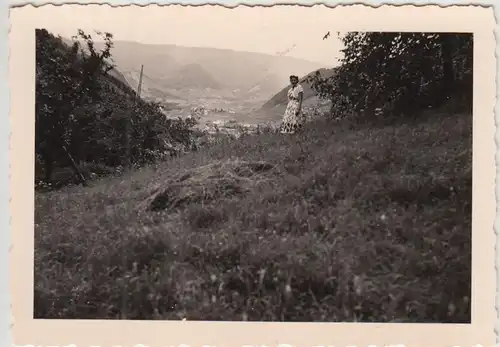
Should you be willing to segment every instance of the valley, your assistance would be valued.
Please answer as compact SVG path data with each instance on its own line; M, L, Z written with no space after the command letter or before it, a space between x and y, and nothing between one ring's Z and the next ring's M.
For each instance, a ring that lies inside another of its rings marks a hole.
M275 108L261 108L288 84L288 78L291 73L302 76L326 67L322 64L284 56L277 56L255 53L209 48L145 44L126 41L115 41L112 50L112 58L116 67L113 71L121 76L134 89L138 88L141 65L144 65L141 93L142 98L160 103L167 117L189 117L193 108L201 108L208 111L199 113L201 127L208 122L219 120L234 120L239 123L252 124L280 121L284 106ZM103 48L103 43L95 42L97 49Z

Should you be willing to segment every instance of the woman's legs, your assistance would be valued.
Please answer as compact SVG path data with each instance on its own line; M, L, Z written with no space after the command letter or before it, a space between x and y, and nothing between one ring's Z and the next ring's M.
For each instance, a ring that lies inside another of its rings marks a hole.
M294 125L292 123L288 122L283 122L282 124L281 133L292 134L295 132Z

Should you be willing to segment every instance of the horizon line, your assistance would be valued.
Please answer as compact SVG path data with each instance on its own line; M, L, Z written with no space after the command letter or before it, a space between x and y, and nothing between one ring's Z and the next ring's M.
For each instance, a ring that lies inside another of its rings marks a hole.
M282 55L260 52L237 50L229 48L221 48L205 46L194 46L184 45L172 43L148 43L136 41L134 40L118 39L113 41L113 43L120 42L134 43L134 44L154 46L171 46L187 48L198 49L210 49L223 51L227 51L239 53L246 53L262 55L273 57L281 57L286 58L293 59L304 62L322 65L322 68L333 68L335 64L334 59L332 59L332 63L329 64L322 62L291 56L286 54ZM72 37L67 37L57 33L53 32L52 33L61 37L68 40L72 40ZM92 40L96 43L103 43L103 40ZM47 31L51 32L48 28Z

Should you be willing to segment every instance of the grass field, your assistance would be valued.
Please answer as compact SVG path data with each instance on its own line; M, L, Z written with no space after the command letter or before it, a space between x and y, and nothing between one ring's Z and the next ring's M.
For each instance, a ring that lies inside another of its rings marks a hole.
M35 318L79 318L298 321L458 322L470 322L472 160L472 115L447 113L431 115L418 123L352 130L346 126L315 122L297 136L286 137L275 134L263 134L216 145L123 177L103 179L86 188L76 187L36 195L35 229Z

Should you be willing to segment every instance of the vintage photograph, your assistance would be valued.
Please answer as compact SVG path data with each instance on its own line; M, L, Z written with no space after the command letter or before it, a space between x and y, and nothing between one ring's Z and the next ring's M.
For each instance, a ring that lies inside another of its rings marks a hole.
M327 18L294 26L296 18L275 22L273 8L262 8L245 17L227 10L218 17L208 15L210 7L164 7L136 22L120 8L108 7L90 17L84 7L60 6L34 31L36 46L34 268L33 319L78 319L306 322L471 323L473 70L475 37L471 32L345 31ZM241 26L225 28L223 15L239 18Z

